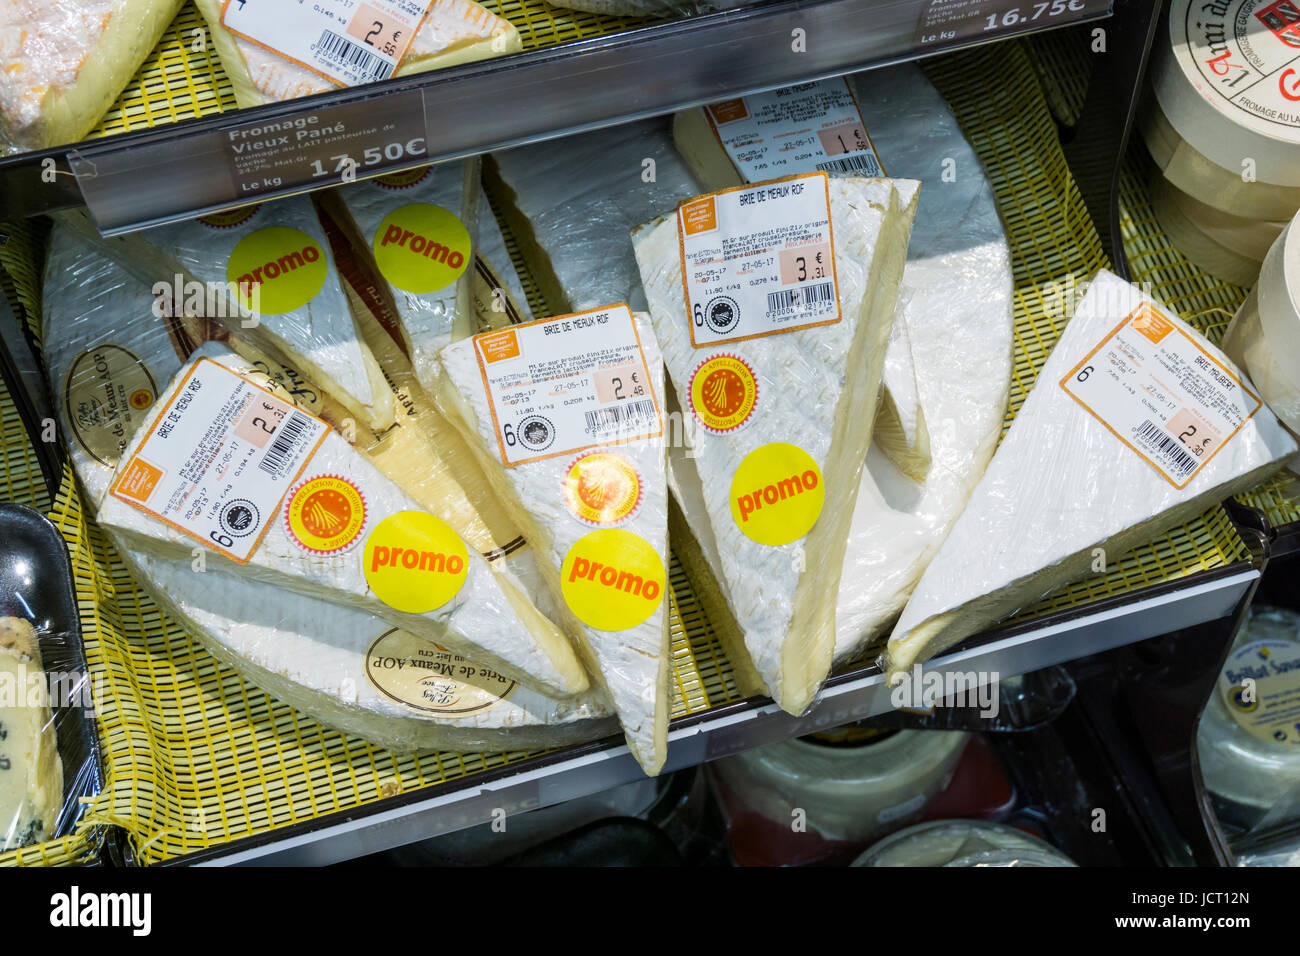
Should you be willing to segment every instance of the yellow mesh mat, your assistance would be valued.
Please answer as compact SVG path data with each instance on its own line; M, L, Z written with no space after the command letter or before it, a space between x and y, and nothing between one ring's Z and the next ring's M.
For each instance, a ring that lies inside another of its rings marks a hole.
M237 109L231 84L210 44L205 43L206 24L194 3L186 3L159 43L90 138L138 130ZM652 21L646 19L604 16L554 7L541 0L480 0L485 7L512 22L519 31L524 50L543 48L575 40L620 32Z
M155 862L337 811L351 810L393 795L527 761L527 753L472 755L434 753L402 758L322 727L219 664L162 615L149 597L139 591L97 528L87 521L68 481L49 512L68 540L77 581L90 667L107 681L108 697L98 715L107 768L107 786L87 820L123 826L142 862ZM1016 351L1009 422L1060 332L1063 319L1049 315L1050 284L1071 273L1083 279L1105 263L1099 244L1061 155L1051 117L1022 43L1010 42L935 60L926 70L948 99L992 179L1010 240L1015 281ZM1021 616L1026 617L1173 580L1248 557L1244 546L1219 508L1117 561L1109 571L1068 589ZM674 558L670 616L676 717L739 699L734 675L703 606ZM37 243L20 230L3 253L10 286L7 291L35 313ZM3 415L6 480L15 486L37 471L18 432L10 436L12 412L6 398ZM76 837L1 857L0 862L70 862L77 853ZM515 255L526 289L534 293L531 279Z

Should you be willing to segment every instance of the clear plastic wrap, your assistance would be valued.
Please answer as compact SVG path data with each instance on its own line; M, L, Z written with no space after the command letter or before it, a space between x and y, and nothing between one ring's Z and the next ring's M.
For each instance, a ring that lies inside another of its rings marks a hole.
M804 810L807 833L850 853L890 831L916 821L936 796L946 788L970 737L963 732L902 730L851 744L833 744L813 738L796 738L751 750L712 764L710 770L719 784L734 842L758 843L766 835L775 843L781 834L790 834L793 811ZM810 850L805 833L794 833L793 838L801 846L785 848L803 854ZM815 847L818 857L829 855L831 847ZM810 863L818 860L801 858L779 862ZM778 856L783 852L778 842L770 851Z
M917 405L912 435L925 434L926 465L909 469L907 449L887 448L889 417L878 413L852 525L836 613L836 662L848 659L891 624L980 477L1000 436L1010 382L1012 357L1012 277L1006 241L990 184L945 101L916 66L908 65L856 75L851 79L867 133L887 173L922 180L886 365L883 407ZM697 174L715 188L740 177L699 109L677 115L674 126L678 145ZM698 473L690 457L673 454L674 491L710 568L719 568L718 549L704 523ZM920 442L903 438L901 445L914 447ZM901 414L899 428L909 431Z
M396 69L388 73L375 63L375 80L424 72L519 51L523 47L516 27L472 0L433 0ZM195 0L208 26L210 38L232 83L239 107L245 108L332 90L344 85L307 66L290 55L234 34L222 23L226 0ZM320 37L320 27L313 24L311 37L292 37L308 44L330 40L355 62L374 56L348 36L364 41L368 30L361 26L359 34L343 27L352 5L336 0L323 0L313 6L339 22L336 39ZM283 35L291 26L272 23L267 35ZM284 47L294 49L287 41Z
M1076 865L1049 844L1025 832L1006 825L966 820L944 820L919 824L885 838L873 846L854 862L852 866L889 867L1072 867Z
M1222 431L1215 452L1199 463L1178 439L1179 433L1194 436L1172 416L1167 421L1130 398L1113 415L1116 425L1107 425L1065 386L1080 390L1095 373L1102 384L1119 380L1102 348L1123 327L1129 335L1151 341L1153 350L1179 348L1189 357L1167 380L1178 382L1202 362L1230 397L1237 394L1230 360L1200 334L1131 285L1103 270L1093 279L959 519L925 571L890 638L886 654L890 679L1059 588L1103 568L1130 550L1238 492L1253 487L1276 470L1296 451L1295 443L1266 406L1240 422L1234 433ZM1156 358L1134 359L1123 374L1136 374L1135 390L1145 381L1135 369L1162 367L1164 352L1152 351ZM1186 480L1179 486L1162 467L1176 467ZM1208 371L1187 379L1201 389ZM1192 414L1174 398L1167 400L1185 416ZM1145 302L1160 311L1141 310Z
M485 195L480 192L479 225L479 244L475 262L471 293L479 331L532 321L533 315L523 285L515 268L499 225Z
M6 0L0 8L0 154L42 149L79 141L100 121L180 10L183 0Z
M1222 346L1225 352L1244 369L1274 412L1295 434L1300 435L1300 231L1293 221L1274 243L1261 266L1258 282L1237 312L1223 339Z
M197 574L191 556L179 561L148 554L118 538L119 549L141 583L216 656L259 686L329 725L393 749L497 750L559 745L603 736L612 730L607 707L596 693L556 700L503 679L426 641L418 641L366 612L257 582L211 565ZM60 422L83 493L92 508L103 495L122 452L158 396L207 333L225 334L216 324L190 318L174 321L154 317L151 288L78 237L56 226L47 267L45 294L46 362L57 399ZM425 507L447 516L472 546L510 568L505 575L527 577L532 555L503 518L484 517L490 495L460 440L418 391L394 341L370 338L409 415L381 437L362 432L356 445L370 460L398 478ZM260 380L339 426L339 409L313 400L312 386L292 370L254 359ZM409 670L419 678L393 677Z
M1173 244L1185 257L1210 274L1227 282L1246 287L1253 285L1258 277L1261 264L1268 247L1267 242L1257 256L1259 226L1272 226L1266 221L1238 220L1245 225L1239 229L1216 228L1199 215L1196 202L1163 177L1154 176L1151 188L1152 208L1158 223ZM1226 219L1229 215L1211 207L1206 208Z
M841 319L833 324L789 329L698 349L693 346L693 320L686 308L678 216L663 217L634 231L633 242L652 319L680 408L693 408L695 382L713 377L706 363L738 363L732 376L753 381L751 411L739 426L696 429L690 443L702 482L706 511L721 561L722 581L752 662L770 694L782 708L797 715L806 709L829 671L835 643L834 607L849 529L868 444L915 204L917 182L888 180L816 178L811 193L798 201L812 215L827 215L816 207L824 182L833 232L833 261ZM744 462L773 483L760 482L753 494L801 508L802 492L782 494L775 482L804 472L808 458L815 464L824 500L808 529L772 543L762 543L741 526L748 518L733 488ZM911 205L900 204L900 191L910 194Z
M666 757L668 716L670 711L668 605L667 489L665 482L665 434L661 414L659 435L541 457L508 466L502 462L498 417L485 384L475 341L462 341L445 348L440 356L446 380L436 396L440 409L461 428L535 551L558 607L565 607L566 631L577 636L590 674L597 675L622 723L630 749L648 774L657 774ZM572 561L590 553L621 569L628 566L623 538L593 544L593 529L607 529L648 542L658 562L657 601L644 619L620 628L594 626L589 616L580 620L563 592L578 567ZM648 394L663 412L663 363L648 316L637 313L632 316L650 379ZM630 399L640 373L630 366L624 374ZM544 361L524 350L521 360L534 370ZM552 381L548 393L570 396L578 393ZM594 328L578 340L585 349L599 332ZM592 502L606 510L592 513ZM608 405L609 414L623 406ZM627 321L615 314L610 321ZM560 318L541 322L566 323Z

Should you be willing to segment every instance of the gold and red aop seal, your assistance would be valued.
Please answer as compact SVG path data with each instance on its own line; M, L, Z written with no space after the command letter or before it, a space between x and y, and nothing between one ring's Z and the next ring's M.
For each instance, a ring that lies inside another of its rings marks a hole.
M421 182L432 172L432 168L426 166L378 177L374 181L377 185L390 190L400 190L409 188Z
M287 532L293 541L309 553L330 554L346 550L358 540L365 525L366 513L365 499L360 490L350 480L334 475L320 475L304 481L289 492L285 507L285 520Z
M619 523L632 515L640 504L643 494L642 482L633 464L624 456L610 452L594 452L580 456L570 466L563 483L564 498L570 511L581 520L592 525L605 526Z
M698 421L708 430L715 433L729 432L744 425L753 414L758 398L758 386L755 374L749 364L738 356L720 353L700 363L692 374L689 391L691 410Z
M218 229L226 229L233 228L251 219L260 209L259 204L216 213L197 218L199 222L211 228Z

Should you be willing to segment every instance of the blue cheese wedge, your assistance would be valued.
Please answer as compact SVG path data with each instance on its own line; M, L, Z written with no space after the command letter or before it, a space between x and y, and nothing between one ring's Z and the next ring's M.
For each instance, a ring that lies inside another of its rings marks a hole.
M302 413L237 373L248 366L225 347L211 343L200 347L169 386L121 457L113 483L99 504L99 522L139 549L177 558L191 556L197 546L214 563L226 562L247 578L362 609L532 686L562 696L582 692L588 679L562 634L543 617L511 580L498 574L443 521L430 514L320 420Z
M781 708L798 715L809 705L829 670L835 643L835 606L848 532L866 455L917 193L915 182L904 183L912 203L900 206L899 191L890 180L832 179L813 174L690 201L678 213L635 230L633 242L655 330L679 404L701 424L690 438L708 521L717 547L723 582L752 664ZM709 272L709 246L692 255L691 271L684 278L685 235L705 244L732 241L712 238L723 219L724 202L799 215L807 250L780 248L781 280L796 280L810 268L833 274L835 302L823 297L828 279L795 286L770 282L766 301L725 284L723 292L698 294L690 283ZM800 317L834 305L839 320L802 326ZM833 231L832 255L817 260L827 222ZM765 315L772 328L743 325L747 314Z
M78 141L92 130L112 105L181 8L181 0L5 0L0 5L0 151L12 152L43 149Z
M1131 285L1103 270L1093 279L962 514L920 580L889 639L886 658L893 681L912 667L1091 572L1099 558L1107 563L1233 495L1254 486L1283 466L1297 445L1227 357L1181 319Z
M0 852L51 839L63 797L63 775L37 637L29 621L7 616L0 619Z
M440 354L446 380L436 396L439 406L463 430L538 556L543 576L564 608L569 632L577 637L585 660L617 712L630 750L648 774L657 774L665 761L670 703L669 676L667 504L663 418L663 364L648 317L618 306L516 326L450 345Z

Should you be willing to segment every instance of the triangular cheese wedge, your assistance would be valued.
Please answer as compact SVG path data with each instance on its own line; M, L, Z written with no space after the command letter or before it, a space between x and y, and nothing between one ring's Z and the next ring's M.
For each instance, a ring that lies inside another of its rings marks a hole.
M515 267L499 224L485 194L480 191L479 244L474 265L475 273L471 291L479 331L489 330L533 320L533 316L523 284Z
M375 359L357 332L326 237L309 198L292 197L269 204L249 207L135 233L101 245L107 253L117 256L132 272L151 282L165 275L159 287L169 305L184 305L189 312L211 316L283 363L298 368L369 426L382 431L395 420L392 394ZM79 217L68 220L84 231L89 222Z
M889 679L897 681L912 667L1088 573L1099 557L1108 563L1232 495L1257 485L1296 451L1296 445L1222 352L1180 319L1113 274L1102 270L1092 281L966 507L922 577L889 640L887 656ZM1197 392L1229 412L1218 412L1191 395Z
M471 296L479 207L478 162L467 161L422 168L358 183L322 194L322 207L342 229L354 247L372 263L383 285L385 304L399 320L397 329L419 380L427 391L435 386L438 350L476 332Z
M219 367L246 370L243 360L219 345L202 346L171 384L123 455L113 481L99 505L99 523L124 536L133 547L174 558L201 553L215 563L226 562L246 577L361 609L537 688L558 695L578 694L587 686L586 676L563 635L541 615L509 579L498 574L444 522L426 512L334 432L296 412L280 413L274 400L260 412L271 393L252 391ZM209 431L198 418L187 419L187 409L205 389L227 398ZM278 491L285 477L296 474L287 493ZM210 538L215 543L202 553L195 547ZM279 476L267 491L266 473Z
M157 43L182 6L181 0L114 0L92 4L61 2L22 2L7 0L0 14L0 153L42 149L80 141L103 117Z
M564 745L606 736L614 726L609 707L597 691L558 700L519 685L367 613L211 568L196 575L190 560L163 559L132 548L114 536L119 552L140 581L202 645L253 683L322 722L392 750L520 750ZM143 422L160 388L180 370L188 339L163 333L168 323L152 314L155 301L148 287L66 229L55 226L43 293L45 358L64 435L83 495L93 509L106 490L121 452ZM457 496L448 476L431 467L429 449L412 445L428 418L442 419L434 409L411 405L415 413L378 438L358 441L358 448L389 476L405 484L425 507L452 504ZM316 403L286 373L272 379L282 390L328 418L334 410ZM458 433L446 425L435 444L460 448L459 458L472 458ZM499 560L513 566L530 551L518 539ZM496 550L482 530L463 534L473 547ZM395 362L379 339L370 341L386 370Z
M695 321L686 304L678 215L637 229L633 241L656 333L682 409L712 398L700 389L726 385L737 420L714 418L714 429L697 428L691 442L711 528L718 545L723 579L753 664L779 706L795 715L806 709L829 671L835 639L834 609L846 539L869 442L884 358L915 205L916 183L907 183L914 202L900 209L898 192L889 180L828 180L820 174L799 181L809 190L800 207L812 210L828 196L840 321L694 347ZM710 321L734 319L736 307L710 299ZM707 201L695 200L682 213L691 221L691 210L709 209Z
M523 48L516 27L472 0L433 0L393 76L404 76L517 52ZM230 32L223 23L224 0L195 0L209 27L209 34L233 86L238 106L245 108L337 89L341 85L281 53ZM350 51L354 57L364 56L364 47L356 43L358 51ZM313 34L306 42L313 43L319 38ZM273 16L275 5L267 4Z
M562 316L483 335L445 348L441 357L447 379L438 394L438 406L462 427L538 554L544 577L567 608L569 627L618 714L631 751L648 774L657 773L665 760L669 709L668 565L662 361L648 317L621 305L576 316ZM537 436L552 443L508 464L503 441L530 442L529 431L539 419L555 432ZM518 389L538 384L526 411L512 421ZM606 432L636 440L604 444Z

